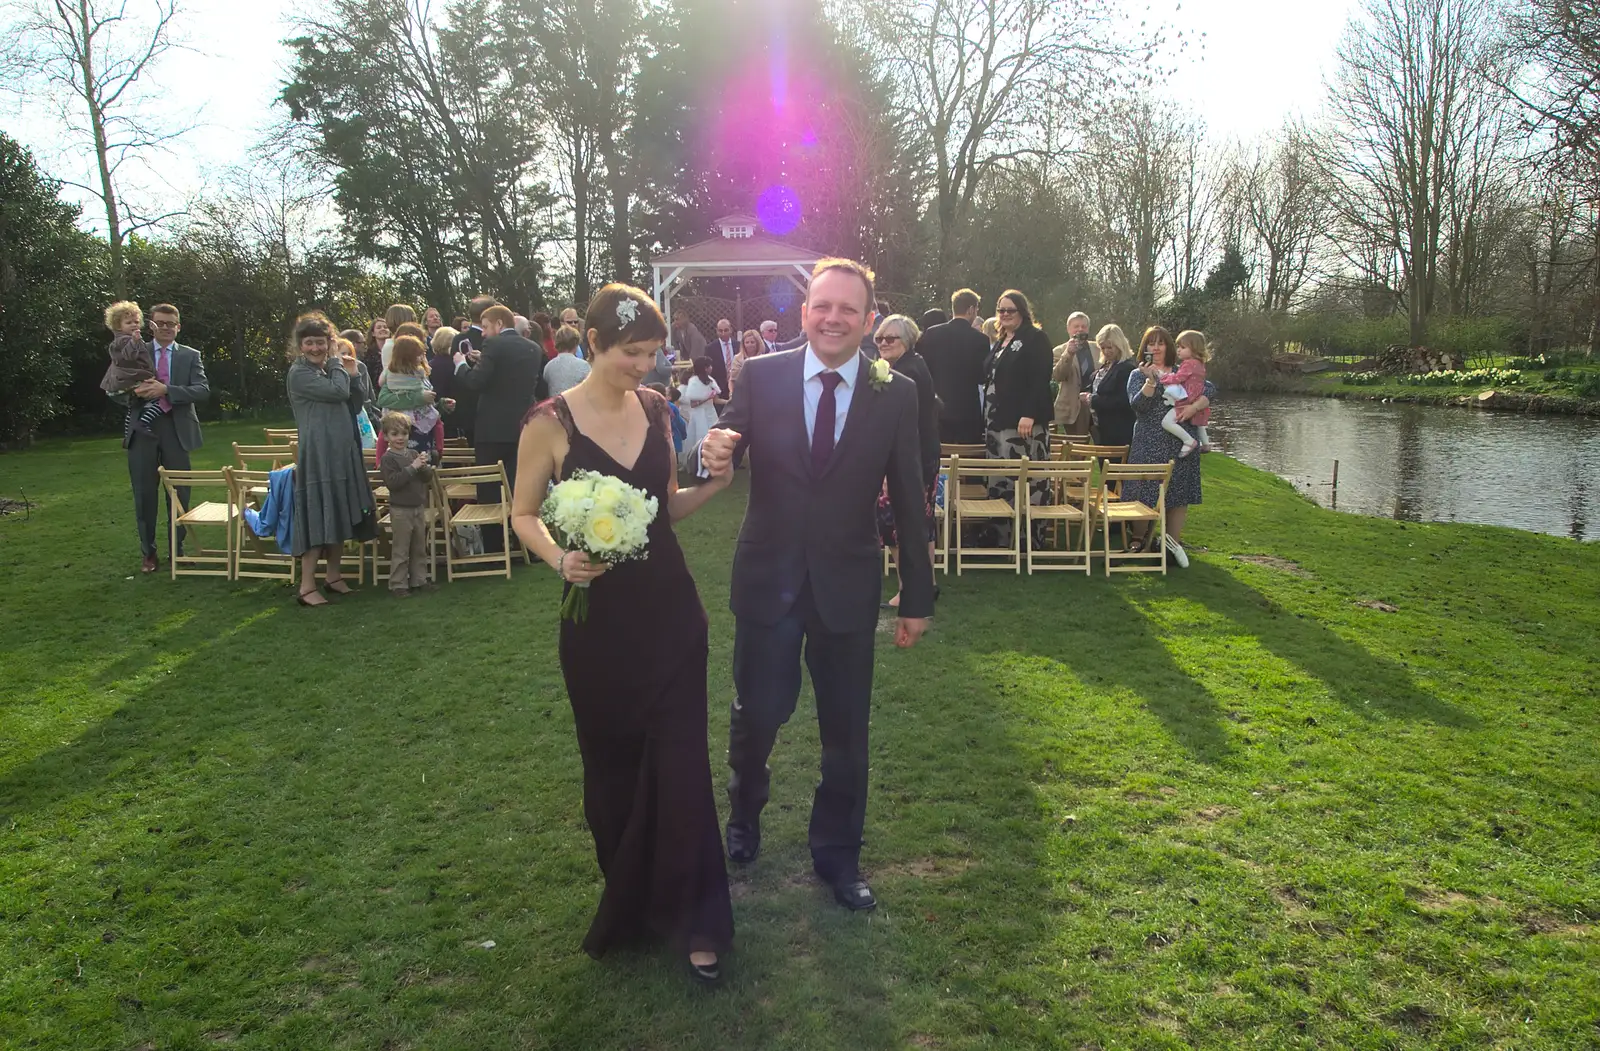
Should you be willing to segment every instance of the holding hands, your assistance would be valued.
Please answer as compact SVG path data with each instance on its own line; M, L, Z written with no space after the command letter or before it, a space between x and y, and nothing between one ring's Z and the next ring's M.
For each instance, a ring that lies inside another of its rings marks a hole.
M733 455L738 444L743 438L739 432L721 428L714 428L708 431L700 446L701 466L715 479L721 481L731 481L733 470Z

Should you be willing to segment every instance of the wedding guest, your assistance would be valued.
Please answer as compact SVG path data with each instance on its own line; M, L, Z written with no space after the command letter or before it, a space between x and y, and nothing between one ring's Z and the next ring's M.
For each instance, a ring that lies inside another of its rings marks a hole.
M739 351L729 367L727 396L731 396L732 389L737 384L738 378L748 360L759 356L766 351L766 344L758 331L752 329L744 332L741 338Z
M466 315L459 315L452 319L451 327L460 332L465 330L471 322Z
M136 303L124 300L113 303L104 312L104 323L113 336L108 348L109 364L101 382L101 389L120 399L134 400L133 390L146 380L157 378L150 344L145 342L139 333L143 325L142 311ZM129 417L143 434L153 436L152 423L168 411L159 399L149 400L139 399L138 409L129 413Z
M455 433L452 421L454 405L454 376L453 347L460 334L454 326L441 326L430 339L428 361L429 375L441 408L446 414L445 430L447 434Z
M918 434L924 486L924 524L928 541L930 565L933 559L935 530L935 496L941 456L935 383L924 360L915 349L922 334L917 325L906 315L893 314L881 321L875 336L875 342L882 360L889 363L894 372L912 381L916 385L918 404ZM896 554L899 541L886 479L877 504L879 532L883 544ZM900 602L899 590L882 608L897 609Z
M387 442L387 449L378 462L378 470L389 493L389 515L392 532L390 590L395 598L406 598L415 589L436 590L436 586L427 580L429 530L426 514L429 482L433 472L429 454L408 447L408 440L413 430L413 421L405 413L391 412L382 418L382 430Z
M706 355L707 344L705 338L685 313L679 312L672 319L670 345L675 352L674 357L678 362L689 362Z
M532 341L532 324L529 318L519 314L515 314L513 320L513 327L517 334L525 339ZM540 339L538 342L543 343Z
M972 290L964 288L951 295L952 317L950 321L925 330L917 348L929 369L941 406L938 436L941 442L953 444L981 444L984 440L984 425L981 395L986 362L991 352L991 340L975 327L981 299Z
M425 345L417 336L406 331L409 326L402 326L395 338L389 366L383 374L378 404L389 415L401 414L412 421L412 430L406 442L407 447L416 452L437 453L443 446L444 430L437 395L430 381Z
M579 313L576 307L570 306L561 311L561 325L572 327L580 332L580 344L574 355L581 360L586 360L589 358L586 340L582 338L584 331L584 319Z
M718 321L716 327L716 341L708 347L708 357L711 363L711 379L714 380L720 392L727 392L731 390L730 376L733 362L740 349L732 323L729 319L723 318Z
M1053 349L1054 363L1052 378L1059 386L1053 409L1053 421L1065 434L1079 438L1087 437L1090 432L1090 416L1085 395L1094 370L1094 355L1088 339L1089 317L1081 312L1075 312L1068 319L1069 341Z
M713 357L700 357L693 362L693 372L690 379L684 386L680 407L683 411L688 426L683 449L687 452L695 449L703 437L718 423L718 409L716 403L722 392L713 375Z
M1128 402L1129 378L1134 368L1131 350L1126 336L1119 326L1112 324L1103 327L1095 339L1101 354L1101 367L1094 373L1089 392L1089 406L1093 417L1094 437L1096 444L1125 446L1130 444L1136 419Z
M534 340L542 345L545 351L547 361L554 358L556 351L551 317L548 313L540 311L534 313L531 317L535 332Z
M339 332L336 337L336 346L341 354L355 358L358 364L357 377L362 389L364 410L375 405L375 381L362 357L364 338L361 332L355 329L348 329Z
M443 325L442 313L436 307L427 307L424 313L422 324L430 341L434 335Z
M930 308L924 312L918 322L919 326L924 334L933 327L947 323L950 319L948 314L940 308Z
M367 331L363 347L363 362L367 367L370 378L381 376L383 368L383 348L391 336L390 329L386 320L380 317L371 322Z
M1202 503L1200 456L1179 457L1184 444L1161 426L1168 409L1160 378L1178 367L1174 341L1165 328L1155 326L1147 330L1140 343L1139 360L1128 381L1128 402L1136 419L1127 463L1154 464L1174 463L1166 495L1165 545L1171 559L1184 568L1189 562L1180 543L1190 505ZM1159 497L1159 482L1125 481L1122 488L1122 498L1154 506ZM1176 412L1179 421L1194 439L1192 417L1209 407L1210 397L1204 394ZM1144 549L1147 532L1129 545L1133 551ZM1214 390L1208 382L1206 391Z
M458 355L456 380L457 390L475 392L478 396L475 438L475 462L480 465L504 463L509 484L514 491L517 468L518 447L523 419L535 403L544 363L542 348L519 335L513 328L514 316L508 308L497 304L482 311L480 323L484 338L482 350L468 355ZM506 539L500 526L485 526L482 530L486 552L499 552ZM487 504L501 501L500 485L493 483L478 486L478 502Z
M765 347L763 353L777 352L778 347L777 337L778 333L778 326L775 320L766 320L761 323L759 331Z
M176 341L181 326L178 308L161 302L150 309L150 322L154 337L150 349L155 377L140 382L126 399L128 406L123 438L135 507L135 522L142 553L141 572L152 573L158 568L156 537L161 489L159 469L191 470L190 453L204 444L195 405L209 401L210 388L199 352ZM148 434L134 423L143 401L157 402L163 413L152 422ZM176 545L169 557L181 556L186 531L181 526L176 529ZM187 487L178 488L179 501L186 505L190 495ZM169 525L173 512L170 493L166 499Z
M554 342L557 352L556 357L547 363L543 373L548 397L555 397L562 394L582 381L591 372L591 364L574 356L582 337L577 329L564 325L555 335Z
M483 312L497 303L492 296L480 294L468 302L469 320L456 340L452 354L451 372L458 373L457 362L462 356L475 363L486 338L480 325ZM478 397L476 392L458 383L453 375L450 385L456 403L452 416L451 425L472 444L475 438Z
M1048 460L1048 424L1053 411L1050 386L1052 365L1050 342L1044 331L1035 325L1030 303L1020 291L1008 290L1000 295L996 307L998 335L995 351L988 364L985 398L987 414L986 435L987 457L994 459L1014 459L1025 457L1035 462ZM989 482L989 498L1011 500L1014 496L1015 478L995 474ZM1030 482L1029 503L1046 502L1047 484Z
M383 344L381 352L381 363L383 369L387 369L392 348L393 338L400 326L408 323L415 324L417 320L416 314L413 308L405 304L396 304L390 306L385 314L385 321L390 335Z
M297 601L304 606L324 606L329 600L317 588L316 566L319 559L325 559L324 582L329 593L346 594L352 590L342 577L340 558L346 540L368 541L377 535L374 503L356 430L351 423L351 412L360 409L357 360L334 356L334 330L329 320L317 313L302 315L294 327L291 350L294 359L287 376L288 396L298 432L292 553L301 559L301 581Z
M991 317L982 322L980 329L981 332L989 342L991 346L991 354L994 345L998 340L1000 333L999 319L995 317Z

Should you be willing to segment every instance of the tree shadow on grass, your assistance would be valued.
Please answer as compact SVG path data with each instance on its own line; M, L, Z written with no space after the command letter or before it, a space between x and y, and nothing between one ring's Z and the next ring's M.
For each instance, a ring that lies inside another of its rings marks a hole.
M1480 725L1478 717L1423 690L1400 663L1377 655L1343 637L1310 616L1294 614L1224 569L1198 562L1187 571L1197 581L1228 600L1222 612L1273 654L1319 680L1333 697L1357 714L1433 722L1451 728L1472 729Z

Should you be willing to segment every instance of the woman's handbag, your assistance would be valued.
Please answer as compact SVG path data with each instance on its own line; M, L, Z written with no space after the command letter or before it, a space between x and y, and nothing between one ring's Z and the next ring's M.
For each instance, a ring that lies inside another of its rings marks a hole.
M355 414L361 447L365 449L375 449L377 436L372 423L366 412L362 411Z

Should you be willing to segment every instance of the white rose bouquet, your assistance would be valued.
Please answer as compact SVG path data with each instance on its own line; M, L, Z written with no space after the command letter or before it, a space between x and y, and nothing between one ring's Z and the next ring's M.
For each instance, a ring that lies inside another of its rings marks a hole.
M577 471L568 479L552 486L539 516L566 550L580 550L594 559L612 564L647 558L648 528L658 513L658 500L612 476L590 471ZM587 618L587 583L571 587L561 606L561 618L581 622Z

